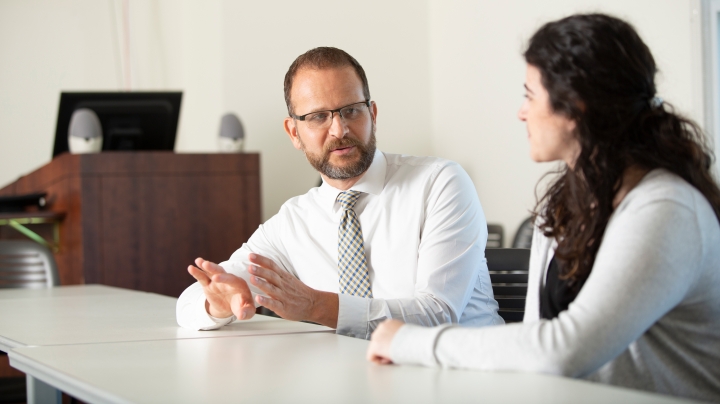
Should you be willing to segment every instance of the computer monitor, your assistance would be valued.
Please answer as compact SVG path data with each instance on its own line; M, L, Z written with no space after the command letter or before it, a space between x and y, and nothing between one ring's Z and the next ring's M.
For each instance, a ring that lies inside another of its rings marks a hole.
M123 150L131 151L148 150L164 150L173 151L174 149L182 92L61 92L53 154L53 158L58 155L69 150L68 141L68 130L72 114L76 109L85 108L93 110L97 115L101 123L103 135L102 151Z

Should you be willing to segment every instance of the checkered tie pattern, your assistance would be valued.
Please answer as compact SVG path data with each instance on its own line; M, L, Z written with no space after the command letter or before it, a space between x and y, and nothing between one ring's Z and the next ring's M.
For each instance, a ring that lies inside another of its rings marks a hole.
M338 268L340 273L339 284L341 293L363 297L372 298L372 293L365 254L362 230L359 221L353 208L362 192L349 190L339 194L337 200L341 205L344 211L338 230Z

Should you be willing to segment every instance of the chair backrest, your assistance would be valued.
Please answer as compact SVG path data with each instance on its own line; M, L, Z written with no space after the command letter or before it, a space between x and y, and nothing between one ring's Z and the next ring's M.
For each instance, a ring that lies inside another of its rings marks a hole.
M492 224L487 224L488 232L488 237L487 241L486 248L502 248L504 240L504 230L502 225Z
M512 248L521 248L530 249L532 244L532 240L534 225L532 218L533 217L529 217L523 221L519 227L513 239Z
M499 305L498 314L508 323L522 321L527 293L528 273L530 250L517 248L486 248L485 253L494 296Z
M59 276L53 255L47 248L33 241L0 240L0 288L47 288L59 285Z

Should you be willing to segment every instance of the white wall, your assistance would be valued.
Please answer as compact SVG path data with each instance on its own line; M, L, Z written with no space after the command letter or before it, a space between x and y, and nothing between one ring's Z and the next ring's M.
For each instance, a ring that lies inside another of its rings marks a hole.
M60 91L116 91L124 89L121 23L122 19L122 2L118 0L97 1L93 0L2 0L0 4L0 187L47 163L51 158ZM155 1L129 1L131 85L132 90L182 90L184 94L176 150L183 152L215 150L215 140L219 118L223 110L223 70L221 26L222 4L219 0L192 1L188 0L161 0Z
M579 11L606 11L633 22L652 50L662 72L659 78L659 94L702 122L702 101L697 20L693 10L699 0L556 0L539 2L535 0L488 1L484 0L369 0L361 4L328 0L255 2L222 0L130 0L131 88L142 90L182 90L184 94L176 149L181 152L214 151L220 115L229 111L239 114L247 129L247 150L262 153L263 217L271 216L287 198L304 192L317 183L318 175L288 141L281 125L286 112L282 92L283 75L295 56L317 45L340 46L358 59L366 69L373 99L378 102L378 145L383 151L446 157L460 162L473 178L489 221L503 224L509 237L534 204L534 184L552 165L530 162L525 129L515 116L522 100L525 67L521 55L525 41L542 23ZM50 160L60 90L120 90L124 87L119 24L122 0L0 0L0 184L6 184Z
M634 25L653 53L660 70L658 94L702 123L702 94L696 89L702 75L694 42L697 18L690 7L696 3L686 0L555 0L551 1L517 0L500 2L479 0L467 1L430 0L429 4L431 57L431 94L433 117L433 150L437 155L457 161L468 171L476 186L488 220L504 226L507 238L512 238L517 227L535 205L535 186L544 173L555 168L555 164L537 164L530 161L525 126L516 117L524 92L525 64L521 55L527 40L543 23L578 12L605 12L626 19Z
M51 1L35 1L5 0L0 3L0 184L5 184L49 161L52 151L60 89L98 90L118 88L120 79L113 30L107 27L113 22L110 2L76 1L66 1L62 7Z

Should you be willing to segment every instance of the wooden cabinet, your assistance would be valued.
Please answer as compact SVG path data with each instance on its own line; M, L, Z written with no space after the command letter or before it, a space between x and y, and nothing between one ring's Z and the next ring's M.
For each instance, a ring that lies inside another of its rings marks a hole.
M107 153L81 155L63 154L44 166L0 190L0 196L41 192L48 192L48 210L65 214L60 226L60 249L55 255L62 285L96 283L176 296L193 281L185 268L198 256L218 262L224 260L247 240L260 224L259 154L178 154L166 152L105 152Z

